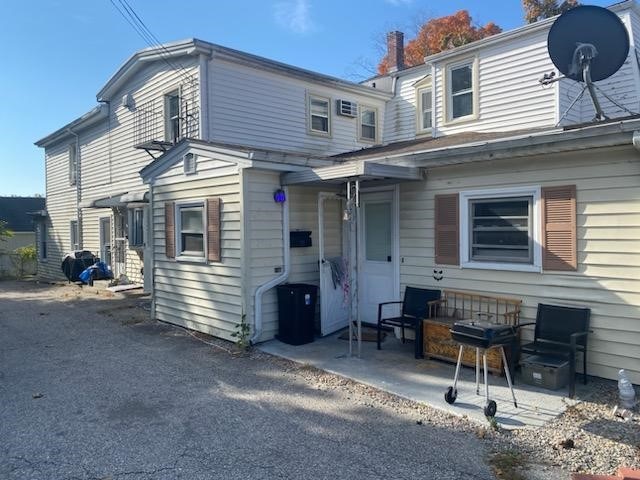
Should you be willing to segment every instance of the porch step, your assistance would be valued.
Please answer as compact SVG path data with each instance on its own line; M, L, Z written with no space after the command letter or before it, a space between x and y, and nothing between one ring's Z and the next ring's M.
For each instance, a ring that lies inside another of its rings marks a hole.
M622 467L617 470L617 475L601 475L581 474L575 473L571 475L571 480L640 480L640 470Z

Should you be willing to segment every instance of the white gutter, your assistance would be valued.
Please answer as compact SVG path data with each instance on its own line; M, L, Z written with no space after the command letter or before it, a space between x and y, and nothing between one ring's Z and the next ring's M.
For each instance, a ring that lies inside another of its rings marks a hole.
M283 187L285 194L286 201L282 205L282 224L283 246L283 270L281 274L262 285L255 291L254 308L254 333L250 341L252 345L256 343L262 333L263 326L262 317L262 298L265 292L283 282L287 280L290 272L290 249L289 226L289 193L287 187Z
M207 141L210 137L209 116L209 66L208 62L210 57L202 53L199 56L199 72L200 76L199 83L200 122L199 129L200 127L200 139Z

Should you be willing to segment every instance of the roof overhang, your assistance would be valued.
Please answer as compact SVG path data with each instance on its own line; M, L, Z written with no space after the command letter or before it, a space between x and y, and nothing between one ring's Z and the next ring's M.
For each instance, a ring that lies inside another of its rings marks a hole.
M131 204L149 203L149 191L140 191L138 192L126 192L120 193L106 197L95 199L82 201L79 205L80 208L109 208L126 207Z
M290 152L261 149L243 146L209 142L200 140L185 138L165 153L140 170L140 175L145 183L150 183L157 177L161 175L181 160L185 154L190 153L200 156L234 164L241 168L259 168L267 170L284 171L288 172L302 170L312 167L326 166L335 164L336 160L326 157L312 156Z
M281 181L283 185L330 183L339 184L351 180L358 180L363 182L390 183L397 183L403 181L416 181L425 179L422 169L416 167L385 164L368 161L354 161L330 166L306 169L302 171L283 174Z
M39 147L47 147L50 145L60 141L83 129L87 128L108 117L108 110L107 105L101 104L91 110L80 117L48 135L35 142L35 145Z
M389 151L382 155L369 157L365 161L397 165L427 168L487 161L583 151L598 148L633 146L640 150L640 120L634 119L585 126L568 130L557 129L522 135L455 145L447 147L410 152L393 153Z

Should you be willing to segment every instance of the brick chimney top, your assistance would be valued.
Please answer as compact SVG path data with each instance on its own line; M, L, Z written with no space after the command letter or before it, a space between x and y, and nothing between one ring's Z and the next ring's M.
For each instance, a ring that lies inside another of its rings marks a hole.
M387 34L387 53L389 69L389 72L395 72L405 68L404 61L404 36L403 32L397 31L392 31Z

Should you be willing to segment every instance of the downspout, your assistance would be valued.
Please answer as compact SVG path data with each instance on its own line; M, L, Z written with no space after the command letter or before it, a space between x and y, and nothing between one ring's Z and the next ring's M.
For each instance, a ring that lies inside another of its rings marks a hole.
M262 318L262 299L265 292L279 284L287 280L290 272L290 249L289 226L289 218L288 187L283 187L285 194L286 201L282 205L282 224L283 246L283 270L281 274L256 289L254 301L254 333L251 339L251 344L256 344L262 332L263 327Z
M200 114L200 122L199 127L200 133L199 138L206 141L210 139L209 114L209 67L208 62L210 57L204 54L199 54L199 92Z
M67 128L68 133L74 136L76 140L75 151L75 176L76 198L76 208L78 245L78 249L83 250L83 234L82 209L80 208L81 196L81 184L80 175L81 171L80 167L81 161L80 145L79 140L79 135L70 128Z

